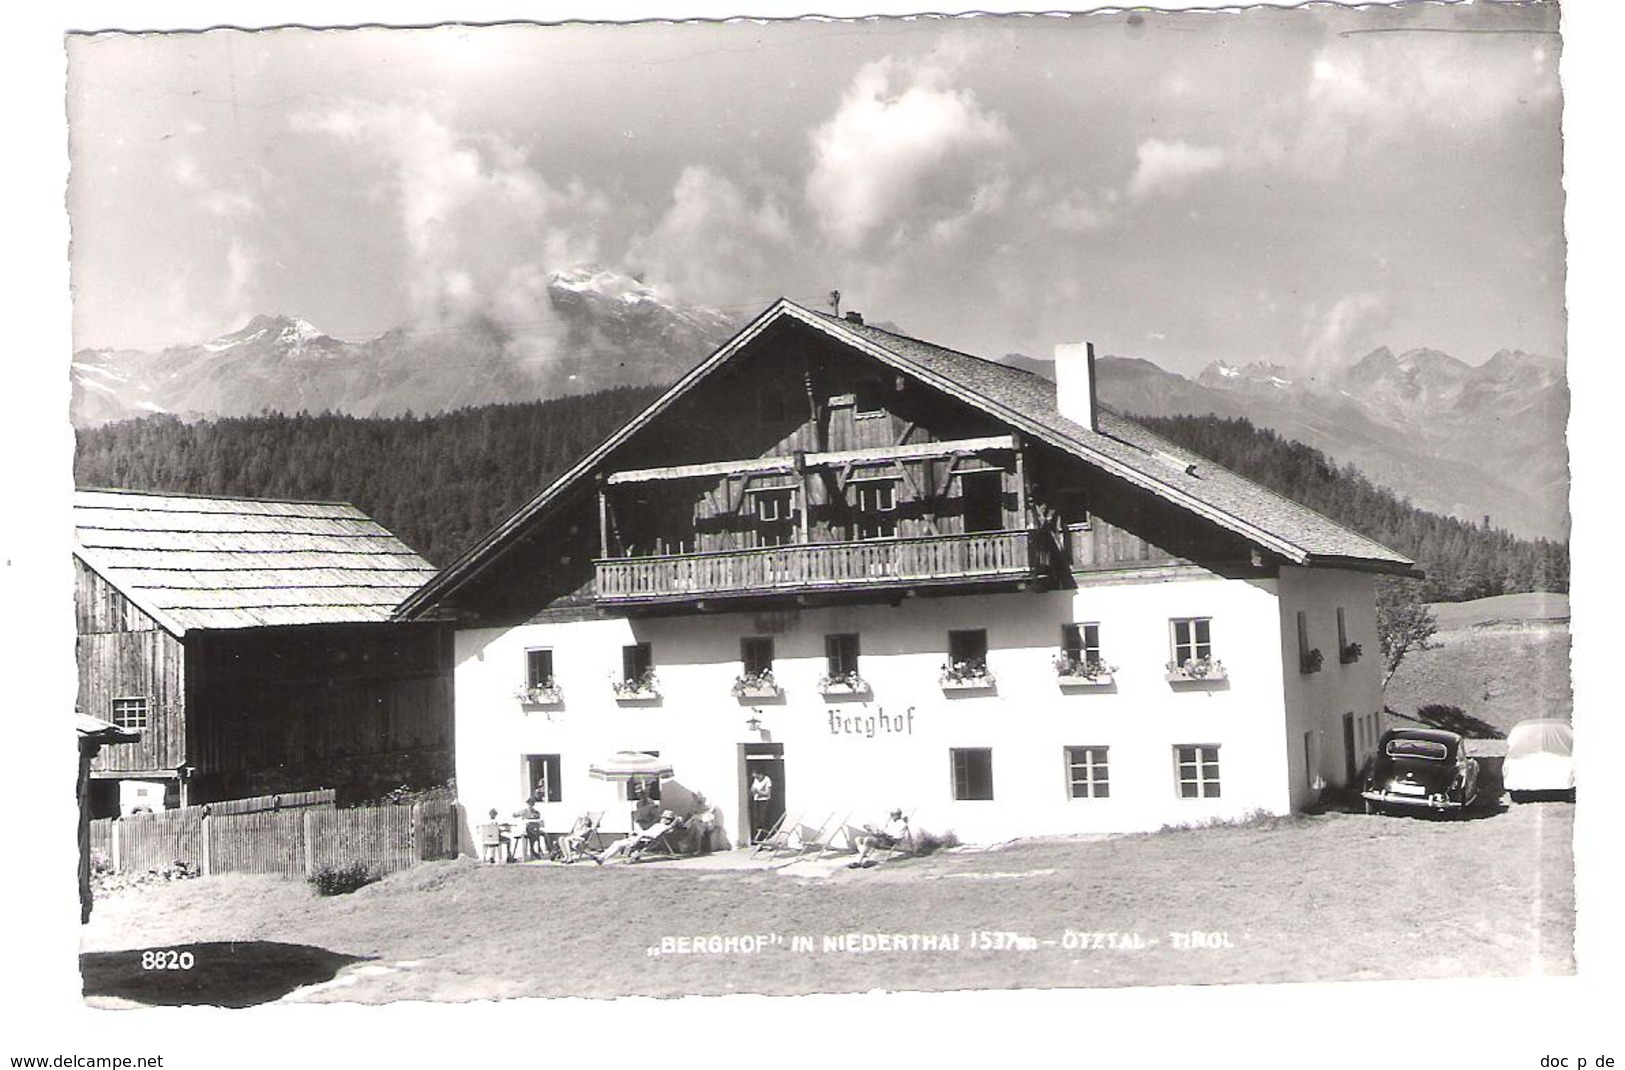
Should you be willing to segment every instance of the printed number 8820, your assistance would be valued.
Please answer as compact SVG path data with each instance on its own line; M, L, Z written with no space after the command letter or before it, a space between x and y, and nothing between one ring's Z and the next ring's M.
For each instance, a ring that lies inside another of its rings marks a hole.
M155 951L144 951L141 956L141 969L146 970L191 970L194 964L194 955L189 951L157 950Z

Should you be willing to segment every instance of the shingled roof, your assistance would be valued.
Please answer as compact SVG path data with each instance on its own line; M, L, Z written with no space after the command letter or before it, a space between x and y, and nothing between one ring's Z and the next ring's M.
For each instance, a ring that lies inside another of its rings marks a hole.
M1054 382L1026 371L876 328L814 312L832 331L854 336L883 349L899 363L941 381L936 384L1057 446L1279 552L1299 564L1342 562L1409 570L1413 563L1394 551L1175 444L1103 406L1099 406L1096 431L1060 415Z
M436 574L429 563L353 505L337 502L279 501L154 494L100 489L74 492L75 555L176 636L192 629L224 629L284 625L386 622L400 601Z
M1174 444L1120 414L1101 408L1096 431L1060 415L1054 383L1030 372L803 307L781 298L656 400L525 505L474 544L431 581L402 604L399 615L410 616L429 608L439 596L482 568L516 532L549 507L565 489L594 471L613 451L710 374L742 352L776 322L796 320L986 412L1011 426L1227 528L1299 565L1327 565L1415 576L1416 568L1409 559L1300 504L1256 484Z

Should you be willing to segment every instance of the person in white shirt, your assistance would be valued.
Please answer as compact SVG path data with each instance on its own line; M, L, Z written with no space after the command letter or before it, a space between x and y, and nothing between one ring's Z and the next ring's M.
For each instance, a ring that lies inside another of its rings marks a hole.
M904 840L909 834L908 822L901 809L894 809L890 813L888 822L878 830L866 825L865 832L856 838L858 853L856 860L849 864L849 868L862 868L869 865L869 855L877 848L892 848Z

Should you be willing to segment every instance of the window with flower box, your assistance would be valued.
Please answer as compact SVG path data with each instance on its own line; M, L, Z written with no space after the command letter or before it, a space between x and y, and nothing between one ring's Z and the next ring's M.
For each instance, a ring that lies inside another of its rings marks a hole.
M862 692L868 688L860 673L860 646L858 633L838 633L825 635L825 653L826 663L825 674L819 682L819 689L825 693Z
M948 634L948 659L941 672L941 682L944 687L957 688L990 687L995 681L987 665L988 643L986 629L968 629L963 630L951 630Z
M744 699L752 698L775 697L780 693L774 677L774 640L770 637L752 636L742 638L740 642L742 674L736 679L733 690L735 696Z

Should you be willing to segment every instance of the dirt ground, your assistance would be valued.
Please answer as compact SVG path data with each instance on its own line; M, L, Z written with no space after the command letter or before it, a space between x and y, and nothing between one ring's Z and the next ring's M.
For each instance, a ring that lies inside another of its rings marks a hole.
M752 870L739 852L721 858L620 866L484 865L468 860L421 865L345 896L319 899L301 882L230 874L129 890L98 903L82 946L87 998L93 1005L428 1000L574 995L591 996L1117 986L1568 974L1574 972L1573 805L1537 802L1458 821L1329 813L1260 824L1108 838L1020 841L995 850L942 853L855 871L830 861ZM141 952L192 950L191 970L141 970Z

